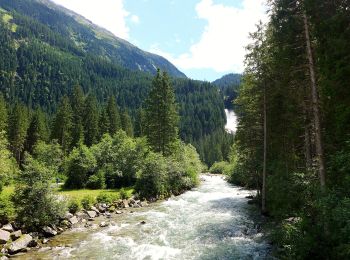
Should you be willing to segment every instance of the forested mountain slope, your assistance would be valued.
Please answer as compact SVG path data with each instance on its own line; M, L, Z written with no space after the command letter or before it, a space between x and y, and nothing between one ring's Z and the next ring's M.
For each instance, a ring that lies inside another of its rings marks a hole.
M212 82L213 85L217 86L220 90L220 91L223 96L225 104L225 107L229 109L233 109L233 101L237 98L238 94L239 88L241 84L242 75L240 74L236 74L232 73L230 74L225 75L222 77Z
M202 158L212 158L205 161L209 163L222 159L222 152L208 156L210 148L209 142L215 143L220 147L223 140L225 120L224 107L223 101L216 88L205 82L189 80L170 63L163 58L140 50L129 43L114 36L110 33L92 24L81 16L45 0L20 0L16 1L0 0L0 90L10 105L20 101L30 108L40 107L47 113L55 113L58 104L64 95L71 95L73 86L80 85L85 95L91 94L95 96L100 107L107 102L109 96L114 96L119 107L128 111L136 123L138 110L142 107L151 86L153 75L157 67L168 72L172 76L181 117L180 124L180 134L183 140L193 143L201 153ZM224 158L228 155L224 151Z

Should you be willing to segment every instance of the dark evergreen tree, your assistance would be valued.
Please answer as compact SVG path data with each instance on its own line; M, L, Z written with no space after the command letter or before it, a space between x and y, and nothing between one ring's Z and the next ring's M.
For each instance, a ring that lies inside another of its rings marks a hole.
M105 108L103 108L100 114L99 119L99 138L101 138L104 134L109 133L110 125L110 121L107 112Z
M8 126L8 116L7 105L5 100L2 94L0 92L0 132L4 131L7 132Z
M72 94L70 99L72 110L73 115L72 128L72 147L75 147L80 143L84 141L84 130L83 121L84 99L84 94L82 89L80 86L76 85L77 86L74 86Z
M17 103L16 103L10 114L9 123L9 129L8 133L11 151L12 151L18 163L20 163L22 159L26 137L28 125L28 114L27 110L24 106L23 104Z
M126 110L123 110L120 115L121 119L122 128L126 133L128 136L132 137L134 135L133 130L133 126L131 118L129 114Z
M31 119L27 132L27 136L25 146L26 146L26 150L30 153L34 152L33 151L34 146L36 145L38 141L48 141L48 137L49 135L47 127L45 120L45 116L41 110L37 109L34 113Z
M98 141L99 127L99 114L97 105L97 101L95 96L91 94L89 94L85 101L84 112L84 137L85 143L88 147L92 145Z
M115 98L112 96L111 96L108 101L106 108L106 112L108 117L109 123L109 128L108 132L112 135L114 135L117 131L121 129L121 121L119 112L118 108L116 104Z
M174 143L178 137L178 124L179 118L177 110L177 105L175 99L174 91L167 74L165 72L161 73L159 69L158 72L153 81L153 86L146 102L145 111L145 122L146 130L145 132L149 143L154 151L162 153L164 155L168 155L172 153L172 148Z
M73 121L72 109L70 105L69 99L67 96L63 97L58 109L57 113L55 117L52 129L51 136L52 139L56 139L61 146L64 153L68 152L72 141L72 128L73 124L72 119Z

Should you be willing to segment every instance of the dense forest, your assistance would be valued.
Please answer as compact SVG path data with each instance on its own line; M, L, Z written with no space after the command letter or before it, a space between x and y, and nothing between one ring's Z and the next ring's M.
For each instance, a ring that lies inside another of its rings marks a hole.
M247 47L246 66L239 95L235 102L239 123L229 163L216 164L213 170L226 172L234 183L257 189L259 202L263 214L270 216L273 227L273 239L280 258L287 259L349 259L350 237L349 171L350 153L349 139L350 109L350 90L349 86L350 62L350 10L348 1L321 1L307 0L301 1L275 0L270 2L270 22L258 25L256 32L251 34L251 44Z
M77 22L75 17L67 10L57 7L53 3L44 1L9 1L1 0L0 5L0 32L1 36L0 53L0 89L6 101L12 106L16 103L22 103L30 110L40 108L48 118L53 118L63 97L72 95L75 86L80 85L85 96L93 96L96 100L99 114L111 95L114 97L120 110L128 113L135 128L135 134L140 136L140 123L142 112L142 107L151 88L152 78L149 70L140 71L139 69L125 63L125 61L142 62L138 59L140 50L135 47L125 47L126 42L116 38L111 39L111 35L99 28ZM190 142L196 147L204 161L210 165L216 161L228 158L228 150L225 145L231 142L232 137L226 134L224 130L225 121L224 106L222 99L215 87L208 83L186 79L183 75L174 72L173 68L162 63L154 63L153 66L158 65L172 75L177 100L179 104L180 122L180 137L186 142Z
M240 86L241 84L242 75L240 74L235 74L231 73L231 74L224 75L223 77L212 82L212 84L218 87L222 95L224 100L225 108L230 109L234 109L234 102L238 95Z

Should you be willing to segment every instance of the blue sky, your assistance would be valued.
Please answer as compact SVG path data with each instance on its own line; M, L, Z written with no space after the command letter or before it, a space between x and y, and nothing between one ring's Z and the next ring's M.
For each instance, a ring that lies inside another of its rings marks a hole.
M212 81L228 73L243 71L244 47L249 43L248 34L255 30L255 25L260 20L266 20L264 1L260 0L52 0L84 16L93 22L109 30L119 37L127 40L144 50L159 54L168 59L190 78Z

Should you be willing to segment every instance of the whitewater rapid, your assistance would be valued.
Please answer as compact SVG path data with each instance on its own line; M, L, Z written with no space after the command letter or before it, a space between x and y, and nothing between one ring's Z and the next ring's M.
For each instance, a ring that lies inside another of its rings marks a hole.
M202 183L199 187L180 196L172 198L166 201L153 204L149 207L112 217L110 226L102 229L97 227L87 228L77 228L58 236L50 243L48 248L26 254L22 259L134 259L144 260L149 259L153 260L164 259L211 259L266 259L269 251L269 246L258 226L259 216L254 206L248 205L246 196L251 195L251 192L229 184L220 176L212 176L202 175ZM145 220L145 224L140 223Z

